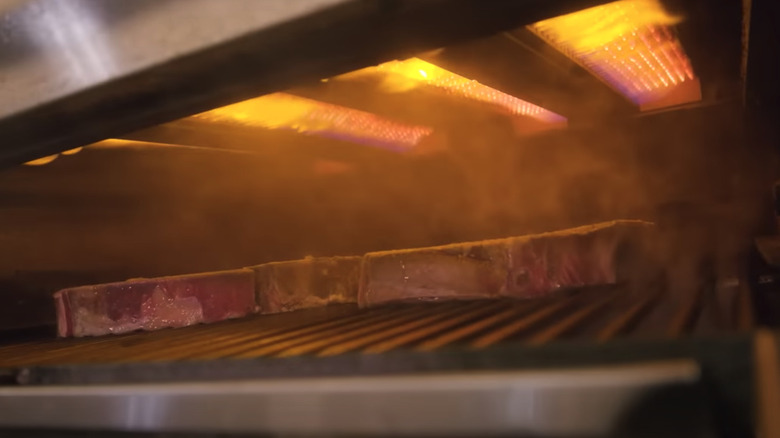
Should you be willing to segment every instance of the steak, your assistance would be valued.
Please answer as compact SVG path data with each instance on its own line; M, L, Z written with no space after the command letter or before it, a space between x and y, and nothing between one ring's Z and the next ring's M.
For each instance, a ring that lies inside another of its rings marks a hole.
M361 257L324 257L264 264L247 269L129 281L64 289L54 294L60 336L84 336L184 326L246 316L253 312L275 313L322 306L335 303L357 303L362 307L401 301L541 297L562 289L635 281L639 284L647 283L646 278L635 280L644 275L656 275L653 242L658 240L652 223L639 221L615 221L542 234L424 248L369 253Z
M254 288L254 273L250 268L226 271L148 279L136 279L120 282L63 289L54 294L56 306L59 336L92 336L141 330L155 330L168 327L181 327L202 323L207 323L245 316L256 311Z
M337 303L356 303L361 262L363 257L330 257L308 258L302 260L270 263L253 267L256 274L256 285L257 301L261 313L275 313L322 306Z
M626 280L638 270L637 264L652 265L651 237L655 227L649 222L623 220L534 235L409 250L377 252L366 254L362 270L358 300L363 307L396 301L453 299L480 299L501 297L530 298L546 295L560 289L611 284Z
M396 301L488 298L500 296L505 287L507 259L507 250L497 241L485 241L484 242L457 244L427 248L369 253L364 256L358 299L359 305L363 307Z

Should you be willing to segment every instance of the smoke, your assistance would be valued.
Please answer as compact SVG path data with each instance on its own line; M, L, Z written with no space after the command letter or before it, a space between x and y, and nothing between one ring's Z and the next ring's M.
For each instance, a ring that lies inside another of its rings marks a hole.
M5 209L0 217L3 247L0 257L3 272L74 271L99 281L234 268L307 256L343 255L536 233L615 219L643 219L657 222L666 237L662 257L670 267L682 260L712 260L717 270L729 276L750 238L763 229L776 157L746 143L741 107L724 105L631 118L615 112L608 121L543 131L518 130L518 116L494 111L489 105L443 97L420 86L399 86L355 80L348 84L330 81L291 91L312 98L319 93L342 105L352 106L400 121L432 127L433 133L412 152L400 154L352 143L282 131L216 128L207 124L174 124L137 135L148 140L191 147L86 149L77 155L40 167L15 169L0 176ZM537 104L558 99L571 88L532 90ZM549 65L530 61L523 72L530 77L544 76ZM486 71L512 71L511 59L496 57ZM569 107L611 108L614 101L575 102ZM583 93L571 99L600 95ZM446 56L446 49L430 56ZM287 120L287 112L274 115ZM226 147L241 153L224 152Z
M282 132L179 131L163 142L202 146L198 148L92 149L42 167L17 170L19 177L4 185L7 190L18 190L20 198L37 189L61 193L56 198L4 217L6 270L124 270L127 276L161 275L230 268L313 255L343 255L549 231L613 219L663 220L693 209L698 215L687 214L684 235L703 235L687 246L705 248L713 241L728 242L730 254L738 251L763 215L761 193L769 193L771 159L752 155L743 144L739 113L733 108L675 112L601 126L550 131L530 136L517 135L510 117L467 105L429 114L427 122L436 129L421 154L397 154L355 144ZM409 105L434 106L440 101L420 95L403 95ZM378 101L363 104L382 108L381 93L360 96ZM228 146L245 151L239 155L206 148Z

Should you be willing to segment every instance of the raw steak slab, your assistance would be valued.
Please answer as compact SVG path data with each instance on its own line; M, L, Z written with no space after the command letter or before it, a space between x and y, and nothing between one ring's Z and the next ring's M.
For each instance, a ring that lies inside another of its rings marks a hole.
M359 293L359 305L362 307L397 301L488 298L500 296L505 286L506 278L507 252L503 241L485 241L427 248L369 253L364 256Z
M330 257L308 258L301 260L270 263L253 267L256 273L256 291L261 313L275 313L322 306L337 303L356 303L362 256L354 257Z
M613 284L619 281L629 281L641 270L648 271L655 270L652 246L655 227L651 222L620 220L547 233L506 239L506 245L508 257L507 280L503 295L521 298L530 298L547 294L558 289Z
M609 222L542 234L407 250L370 253L365 256L358 298L360 306L369 306L396 301L493 298L501 296L529 298L545 295L560 289L616 283L629 272L636 270L636 264L649 259L650 251L646 248L655 228L650 222L624 220Z
M128 332L136 330L155 330L168 327L182 327L200 323L206 323L245 316L256 311L254 288L255 284L254 272L250 268L217 272L147 279L136 279L120 282L65 289L54 293L57 315L59 336L89 336Z

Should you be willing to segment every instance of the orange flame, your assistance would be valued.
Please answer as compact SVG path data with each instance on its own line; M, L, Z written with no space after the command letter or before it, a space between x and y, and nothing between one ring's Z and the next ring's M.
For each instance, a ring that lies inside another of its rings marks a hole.
M535 23L528 28L563 53L592 72L598 77L637 104L644 106L663 99L665 105L677 104L700 100L701 93L689 59L670 27L680 22L681 18L668 14L657 0L622 0ZM675 88L685 82L695 83L693 87L688 84L681 88L685 93L674 93L675 99L664 99Z
M496 106L514 115L528 116L546 122L566 122L565 118L546 109L487 86L417 58L411 58L403 60L397 60L384 63L377 66L369 67L338 76L346 79L368 75L382 74L382 89L386 92L396 93L408 91L421 86L428 86L439 89L451 95Z

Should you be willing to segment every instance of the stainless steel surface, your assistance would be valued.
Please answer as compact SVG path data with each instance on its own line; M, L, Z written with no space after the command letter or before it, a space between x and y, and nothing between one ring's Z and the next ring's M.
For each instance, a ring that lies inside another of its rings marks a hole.
M539 0L480 2L475 0L385 1L337 0L146 0L124 1L76 0L32 0L6 10L0 18L0 135L5 140L0 152L0 165L15 164L172 120L218 106L402 56L485 35L597 3L593 0L572 0L549 2Z
M0 119L36 106L171 60L177 57L236 38L258 29L290 21L346 1L337 0L161 0L106 1L100 0L33 0L6 9L0 23L0 85Z
M0 425L6 427L156 431L254 432L320 434L463 434L523 433L542 436L602 436L614 431L626 414L646 397L660 389L693 386L699 379L699 368L694 361L681 360L625 366L567 370L369 377L295 379L201 383L0 388Z

